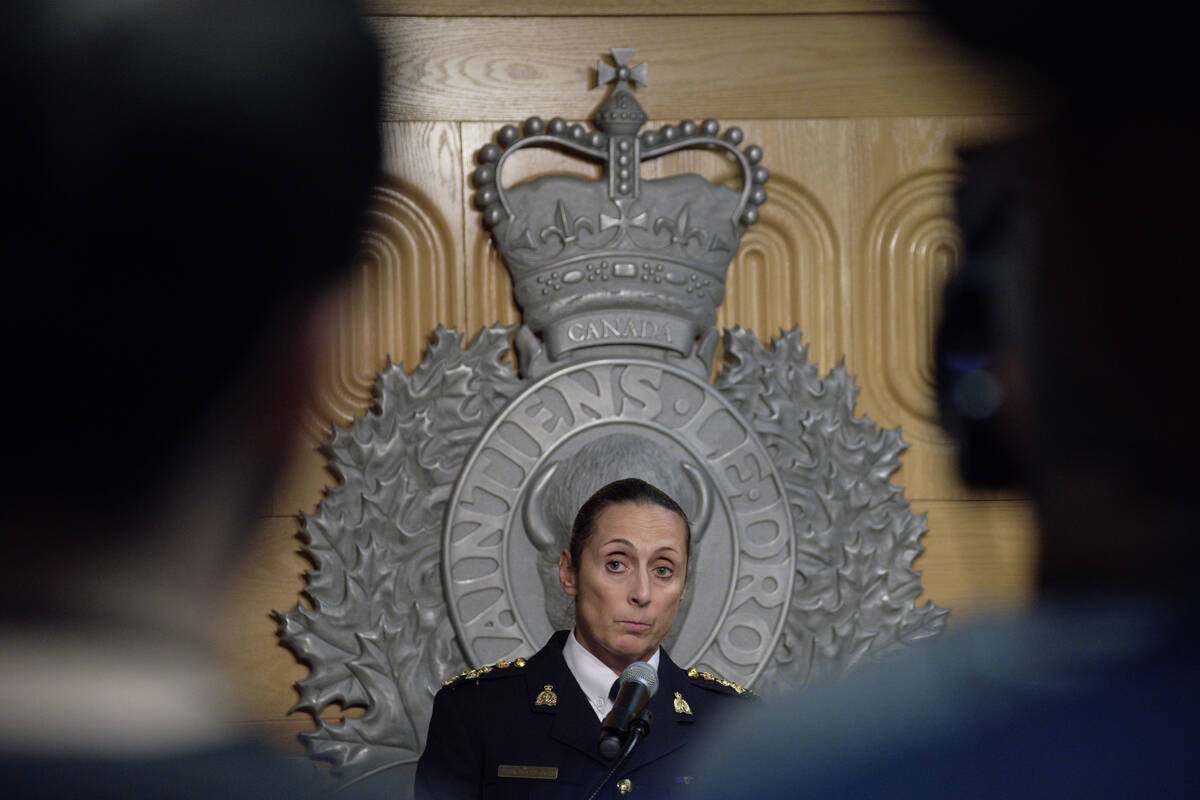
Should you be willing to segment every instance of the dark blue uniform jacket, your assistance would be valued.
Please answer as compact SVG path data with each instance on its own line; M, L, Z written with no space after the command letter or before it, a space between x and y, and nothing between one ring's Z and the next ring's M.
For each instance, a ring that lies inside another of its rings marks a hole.
M416 797L428 798L585 798L612 765L598 754L600 723L561 655L567 632L560 631L532 658L469 671L442 688L436 696L426 746L416 770ZM664 798L687 797L694 788L688 746L704 731L711 733L721 717L745 709L752 694L713 676L677 667L663 650L658 669L659 689L648 705L653 715L652 730L599 797Z

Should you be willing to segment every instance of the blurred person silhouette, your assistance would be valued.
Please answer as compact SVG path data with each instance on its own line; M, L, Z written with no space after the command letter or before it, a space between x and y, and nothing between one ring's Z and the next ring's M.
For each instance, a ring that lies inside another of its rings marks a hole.
M354 4L332 0L5 3L0 10L6 207L3 218L4 469L0 481L0 517L5 565L0 583L0 788L8 797L303 797L314 773L238 735L219 664L222 590L240 557L289 450L312 382L316 351L329 331L327 290L349 266L379 158L377 52Z
M1022 0L1007 4L933 3L933 14L952 32L1035 82L1044 108L1035 125L1014 140L963 153L965 179L955 200L965 240L964 263L947 287L936 352L939 402L943 423L959 442L961 473L980 487L1022 486L1035 505L1040 549L1035 603L1026 612L972 624L894 661L867 667L838 685L805 690L776 703L708 744L696 783L701 797L1180 797L1200 792L1195 743L1200 723L1200 637L1197 632L1200 520L1193 463L1200 444L1191 391L1200 280L1195 261L1200 125L1191 103L1189 35L1156 14Z

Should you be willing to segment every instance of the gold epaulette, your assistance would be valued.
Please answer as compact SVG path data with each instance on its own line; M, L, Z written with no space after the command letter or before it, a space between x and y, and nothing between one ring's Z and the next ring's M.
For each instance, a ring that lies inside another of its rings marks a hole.
M736 683L724 679L707 672L702 672L693 667L687 670L687 676L691 679L697 679L714 683L732 690L739 695L746 694L757 697L756 693Z
M447 687L463 681L474 680L495 670L506 670L512 668L525 668L527 660L519 657L513 661L502 660L492 665L487 665L467 670L442 682L442 687Z

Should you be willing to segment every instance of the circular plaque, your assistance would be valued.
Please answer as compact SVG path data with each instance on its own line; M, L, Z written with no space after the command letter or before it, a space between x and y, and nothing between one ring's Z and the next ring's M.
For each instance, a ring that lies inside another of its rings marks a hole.
M713 506L702 542L692 557L687 613L677 621L669 639L673 658L680 664L692 664L748 686L768 662L784 624L795 568L792 524L781 479L755 431L719 393L694 374L661 361L601 359L573 364L543 377L516 396L492 422L467 459L451 496L443 532L443 578L450 618L470 663L481 664L528 654L540 648L553 631L544 607L544 582L538 572L537 551L524 530L520 507L531 479L545 464L565 460L589 443L613 433L631 433L701 471L713 489Z

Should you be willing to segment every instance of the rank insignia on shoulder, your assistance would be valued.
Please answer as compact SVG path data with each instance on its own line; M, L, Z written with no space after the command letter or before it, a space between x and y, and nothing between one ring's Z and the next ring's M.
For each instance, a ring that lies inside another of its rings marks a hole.
M472 668L449 678L442 682L442 687L448 687L460 682L476 678L481 674L478 669Z
M442 682L442 686L447 687L465 681L473 680L496 670L505 670L512 667L523 668L526 663L525 659L520 657L511 662L504 660L499 661L492 665L486 665L469 669Z
M497 662L494 666L497 669L507 669L512 667L519 668L524 668L526 664L526 659L519 657L512 661L502 660Z
M758 697L753 691L733 682L724 679L707 672L702 672L693 667L687 670L687 676L691 679L716 684L726 688L739 695L746 694L754 697Z
M674 712L680 714L692 715L692 711L686 700L683 699L680 692L674 692Z
M535 700L535 706L540 706L555 707L557 703L557 697L551 684L546 684Z

